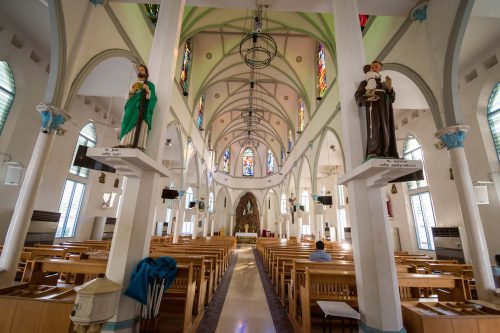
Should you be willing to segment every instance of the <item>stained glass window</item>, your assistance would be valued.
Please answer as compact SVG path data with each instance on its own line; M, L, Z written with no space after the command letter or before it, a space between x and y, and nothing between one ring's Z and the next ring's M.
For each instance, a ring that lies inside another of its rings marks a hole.
M204 93L200 98L199 100L197 110L198 108L197 123L197 127L200 129L204 128L203 127L203 120L205 105L206 96Z
M288 131L287 150L288 148L287 152L290 153L293 147L292 138L292 132L290 128Z
M360 26L362 31L364 30L369 18L369 15L360 14L359 16Z
M222 168L224 172L229 173L230 171L230 162L231 152L229 148L224 151L223 160L223 168Z
M269 149L268 148L267 157L267 163L266 174L268 175L272 175L270 174L274 173L274 158L271 150Z
M145 4L146 12L147 15L153 25L156 25L158 19L159 9L160 5L156 4Z
M189 91L189 79L191 67L192 59L192 41L191 39L187 39L184 46L183 59L182 65L181 67L180 82L179 82L182 88L183 94L185 96L187 96Z
M243 176L253 176L254 174L254 154L252 149L250 148L246 148L243 153Z
M285 152L282 146L281 149L281 165L283 165L285 158Z
M318 82L318 99L322 99L325 93L327 88L326 69L326 65L325 52L324 45L320 43L318 46L318 54L317 52L318 60L317 68Z
M491 94L488 102L487 111L487 116L495 147L498 158L500 162L500 82L496 84L496 85Z
M304 126L304 108L305 108L303 100L299 96L298 101L298 126L299 132L303 132Z
M0 135L3 129L8 115L12 105L15 93L15 85L13 75L10 67L6 61L0 61Z

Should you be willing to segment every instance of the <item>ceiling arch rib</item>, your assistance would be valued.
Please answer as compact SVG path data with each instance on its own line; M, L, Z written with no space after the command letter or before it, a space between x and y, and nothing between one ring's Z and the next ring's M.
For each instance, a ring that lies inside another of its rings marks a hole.
M222 132L215 142L216 146L222 138L226 137L230 134L233 134L240 131L247 133L248 129L242 121L240 122L235 122L228 128ZM276 140L280 146L284 146L283 142L278 134L271 126L262 124L262 127L264 127L263 129L259 128L253 128L251 133L258 133L263 132L271 137L269 138ZM236 140L234 134L232 139L227 141L231 142L230 143ZM266 125L269 128L265 128Z

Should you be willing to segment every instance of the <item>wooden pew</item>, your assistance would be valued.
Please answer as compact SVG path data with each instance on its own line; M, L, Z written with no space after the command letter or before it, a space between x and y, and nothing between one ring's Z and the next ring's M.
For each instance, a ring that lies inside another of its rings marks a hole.
M196 255L179 255L173 254L168 256L175 259L178 265L184 265L193 264L193 270L194 278L196 282L196 286L194 302L193 309L193 314L196 315L203 312L205 303L207 288L207 279L205 275L205 260L204 256ZM150 257L154 259L161 257L161 255L156 254L152 254Z
M79 285L93 278L97 277L98 274L106 272L107 263L101 261L97 262L83 261L75 261L60 259L43 259L28 262L23 279L31 284L42 285L57 285L59 279L60 273L67 273L74 274L75 278L73 284Z
M172 285L165 293L162 298L160 309L160 332L173 332L180 327L174 327L179 318L176 318L179 314L183 317L180 319L182 332L188 332L193 324L193 310L196 287L196 283L194 271L192 263L188 264L181 264L177 265L177 275Z
M317 300L338 301L345 302L352 306L357 306L357 294L355 273L351 271L340 271L321 269L312 269L306 268L304 285L300 285L300 304L302 312L300 317L295 318L291 318L295 326L302 322L303 332L307 333L311 331L311 306L315 306ZM453 276L405 273L398 273L398 282L400 293L400 297L402 301L408 301L430 296L431 293L437 293L440 301L465 301L465 291L462 277Z

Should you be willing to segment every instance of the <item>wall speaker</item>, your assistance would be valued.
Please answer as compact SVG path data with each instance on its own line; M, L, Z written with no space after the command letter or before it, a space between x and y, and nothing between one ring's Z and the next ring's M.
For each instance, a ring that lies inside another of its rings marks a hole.
M18 186L20 182L22 174L23 168L22 166L9 166L11 165L7 166L7 170L5 178L5 185Z

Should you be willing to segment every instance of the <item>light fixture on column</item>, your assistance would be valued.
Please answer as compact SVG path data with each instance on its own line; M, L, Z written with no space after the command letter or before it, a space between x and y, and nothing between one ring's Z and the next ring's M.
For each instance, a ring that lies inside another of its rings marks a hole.
M253 31L245 36L240 43L239 51L242 58L249 67L256 69L261 69L268 66L277 54L277 45L274 39L267 33L262 32L263 30L263 21L264 13L262 5L258 5L258 7L254 14L253 20L254 22Z

